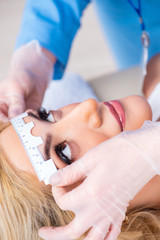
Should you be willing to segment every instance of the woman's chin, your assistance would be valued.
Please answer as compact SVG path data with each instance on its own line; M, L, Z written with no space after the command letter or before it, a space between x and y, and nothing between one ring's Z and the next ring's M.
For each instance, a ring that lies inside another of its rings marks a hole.
M126 116L125 126L124 130L135 130L141 127L146 120L152 120L152 111L150 106L148 102L144 97L138 95L134 95L121 99L120 101L125 110L125 118Z

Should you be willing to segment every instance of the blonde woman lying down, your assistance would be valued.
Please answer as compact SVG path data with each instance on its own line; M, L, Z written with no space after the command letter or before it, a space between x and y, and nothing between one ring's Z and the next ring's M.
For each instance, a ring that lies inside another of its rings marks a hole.
M41 136L45 144L41 149L44 158L52 158L57 168L61 168L75 161L81 157L90 149L100 143L115 136L124 130L133 130L141 127L145 120L152 120L152 114L151 109L146 99L140 96L130 96L119 100L99 103L93 99L89 99L81 103L71 104L57 110L53 110L48 113L43 109L36 111L28 110L28 116L24 118L25 123L34 122L34 127L31 133L36 136ZM27 155L12 125L10 124L0 123L0 130L0 217L0 240L37 240L41 238L38 235L38 229L43 226L57 226L67 224L75 216L70 212L61 211L54 201L52 195L50 186L46 186L41 182L38 179ZM159 193L160 185L160 176L155 176L151 181L146 184L130 203L126 214L126 218L122 225L122 232L117 239L159 239L160 231L160 197ZM147 83L147 93L151 85Z

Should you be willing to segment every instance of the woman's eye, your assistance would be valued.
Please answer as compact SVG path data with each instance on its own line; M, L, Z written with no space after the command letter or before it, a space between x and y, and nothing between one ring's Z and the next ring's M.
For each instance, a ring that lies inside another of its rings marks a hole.
M71 154L72 156L70 147L65 141L64 143L60 144L55 147L55 151L58 156L62 161L68 165L71 164Z
M55 119L54 119L52 114L50 112L48 116L46 119L47 121L52 122L56 122Z
M41 107L41 108L37 110L39 111L37 111L39 116L41 119L46 121L53 122L53 123L56 122L56 121L51 113L46 110L45 108Z

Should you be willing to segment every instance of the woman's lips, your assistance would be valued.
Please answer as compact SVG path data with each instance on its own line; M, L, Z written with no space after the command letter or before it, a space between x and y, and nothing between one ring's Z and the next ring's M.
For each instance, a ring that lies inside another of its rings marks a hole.
M103 103L109 107L110 111L113 115L117 121L121 129L121 131L124 131L125 123L125 113L120 102L116 100L112 101L106 102Z

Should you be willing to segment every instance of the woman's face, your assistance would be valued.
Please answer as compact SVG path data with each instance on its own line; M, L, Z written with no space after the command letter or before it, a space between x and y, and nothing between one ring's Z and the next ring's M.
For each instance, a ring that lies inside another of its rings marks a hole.
M100 143L120 133L124 130L133 130L141 127L145 120L151 120L152 116L150 106L144 98L139 96L131 96L118 100L120 101L112 101L105 103L99 103L95 100L89 99L81 103L72 104L64 107L56 111L50 111L55 123L40 119L37 112L28 110L28 116L24 118L25 123L33 122L34 126L32 130L32 135L39 136L43 139L43 144L39 145L40 150L45 160L52 158L58 169L63 167L77 160L85 154L90 149ZM9 125L0 135L0 142L9 160L15 164L19 169L34 173L35 173L28 157L12 125Z

